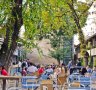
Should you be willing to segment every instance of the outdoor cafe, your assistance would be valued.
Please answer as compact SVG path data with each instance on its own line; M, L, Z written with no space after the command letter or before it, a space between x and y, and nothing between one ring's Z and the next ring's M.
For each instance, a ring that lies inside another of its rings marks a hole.
M68 74L64 73L64 72L60 74L56 77L55 78L53 73L49 75L49 74L45 72L39 77L38 78L38 73L34 73L37 74L36 76L30 75L27 74L26 76L16 75L15 76L13 75L4 76L2 75L1 74L0 79L2 82L0 84L3 84L1 85L2 89L3 90L24 90L22 89L27 90L31 89L34 90L67 90L65 89L70 90L96 90L96 77L94 76L95 77L91 76L87 76L89 75L85 76L80 74L81 70L84 67L74 67L70 68L70 69ZM9 81L12 81L13 80L15 81L15 85L10 87L8 87ZM12 73L14 73L13 71Z

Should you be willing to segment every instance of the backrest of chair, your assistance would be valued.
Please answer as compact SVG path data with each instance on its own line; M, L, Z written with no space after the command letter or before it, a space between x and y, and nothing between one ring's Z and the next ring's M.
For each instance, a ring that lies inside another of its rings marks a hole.
M43 80L41 81L40 90L53 90L53 81L51 80Z
M27 84L27 81L30 80L30 83L32 79L33 81L33 77L29 76L23 76L21 81L23 85L24 84Z
M85 88L81 88L83 87L76 89L78 88L68 88L68 90L88 90Z
M8 90L22 90L22 88L20 87L12 87L10 88L6 89Z
M23 89L24 88L32 88L33 87L32 84L36 84L37 82L37 78L30 76L23 76L21 81Z
M73 82L69 84L68 85L68 90L90 90L82 86L81 88L81 83L79 82Z
M62 85L67 82L67 75L61 76L63 75L59 76L58 76L57 80L57 84L60 85Z
M76 87L76 88L80 87L80 82L73 82L72 84L71 82L71 87Z
M90 82L90 77L80 77L80 81L83 82L83 81L86 82Z
M78 75L70 75L69 77L68 75L67 82L71 83L70 82L78 81L80 76Z
M93 76L89 79L91 79L91 81L96 81L96 76Z
M96 76L93 77L92 75L91 80L91 84L90 82L91 85L90 86L92 90L94 90L92 89L96 90Z
M90 85L91 79L90 81L90 77L80 77L80 83L85 86L85 87Z

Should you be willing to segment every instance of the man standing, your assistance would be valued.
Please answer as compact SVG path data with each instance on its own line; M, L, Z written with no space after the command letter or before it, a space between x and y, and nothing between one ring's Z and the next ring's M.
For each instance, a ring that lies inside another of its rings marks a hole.
M18 72L21 72L21 68L22 64L20 60L18 63Z

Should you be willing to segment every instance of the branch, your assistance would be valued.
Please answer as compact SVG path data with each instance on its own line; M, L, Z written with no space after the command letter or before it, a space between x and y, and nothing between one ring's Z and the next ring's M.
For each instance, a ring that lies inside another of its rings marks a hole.
M74 20L79 30L80 29L81 31L81 27L79 22L79 18L72 4L68 3L67 3L72 11L72 15L74 16Z
M67 15L65 14L71 11L67 11L65 12L61 15L56 15L56 17L63 17L65 15Z
M91 3L90 7L86 8L81 14L79 17L79 20L83 15L84 14L85 14L92 5L94 3Z

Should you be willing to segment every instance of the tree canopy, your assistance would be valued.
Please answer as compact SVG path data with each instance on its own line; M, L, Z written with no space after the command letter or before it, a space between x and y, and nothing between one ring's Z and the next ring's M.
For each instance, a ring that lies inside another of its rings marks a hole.
M2 63L6 61L10 62L10 58L17 45L17 40L19 39L18 35L21 27L23 24L25 28L25 36L22 41L23 41L26 46L29 47L33 45L34 47L34 40L43 39L41 38L45 36L56 30L63 30L63 32L67 35L72 36L73 34L78 32L81 37L80 36L80 40L83 44L84 41L84 37L82 33L81 27L83 26L86 19L87 13L89 6L84 3L78 3L77 0L1 0L0 3L0 24L1 30L0 28L1 34L3 30L4 32L4 41L1 48L0 53L2 58L0 58L0 60ZM6 51L4 48L6 45ZM6 55L6 58L3 57ZM85 45L81 46L83 47ZM3 58L3 62L2 60Z

